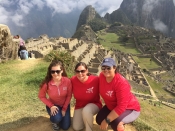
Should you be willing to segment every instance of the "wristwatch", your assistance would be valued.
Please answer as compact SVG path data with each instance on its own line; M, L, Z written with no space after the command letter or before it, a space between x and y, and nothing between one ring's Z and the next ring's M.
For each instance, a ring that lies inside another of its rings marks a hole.
M110 119L106 118L105 119L106 122L109 126L110 122Z

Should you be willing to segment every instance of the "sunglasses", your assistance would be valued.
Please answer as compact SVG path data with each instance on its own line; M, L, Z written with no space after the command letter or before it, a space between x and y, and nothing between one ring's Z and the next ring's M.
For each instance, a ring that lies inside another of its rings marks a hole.
M79 72L84 73L87 71L85 70L75 70L76 73L81 73Z
M59 74L62 70L51 70L51 74L55 74L55 73Z
M101 70L106 70L104 69L111 70L111 67L107 66L103 66L102 65Z

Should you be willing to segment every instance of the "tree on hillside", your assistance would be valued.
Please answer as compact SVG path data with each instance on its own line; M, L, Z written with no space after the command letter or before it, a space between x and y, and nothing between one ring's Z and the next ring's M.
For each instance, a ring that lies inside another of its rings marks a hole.
M91 27L94 32L96 32L105 28L106 28L106 23L104 22L100 19L95 18L95 19L92 20L87 23L91 26Z

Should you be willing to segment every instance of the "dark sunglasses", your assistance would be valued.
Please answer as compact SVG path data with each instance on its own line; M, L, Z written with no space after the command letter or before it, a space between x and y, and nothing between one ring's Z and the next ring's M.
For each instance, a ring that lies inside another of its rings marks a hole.
M55 73L59 74L61 71L62 70L51 70L51 74L55 74Z
M111 70L111 67L107 66L103 66L102 65L101 70L106 70L104 69Z
M85 73L86 70L75 70L76 73L81 73L79 72L84 73Z

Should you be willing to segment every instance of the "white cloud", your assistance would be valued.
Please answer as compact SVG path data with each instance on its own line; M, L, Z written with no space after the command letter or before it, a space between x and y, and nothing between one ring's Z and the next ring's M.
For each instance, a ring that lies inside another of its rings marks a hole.
M16 15L12 16L12 18L11 18L14 23L16 23L17 26L24 26L24 24L22 20L23 20L23 16L18 14L14 14Z
M173 0L174 5L175 7L175 0Z
M102 16L107 13L111 13L115 10L117 10L120 6L120 5L123 0L99 0L101 1L97 0L88 0L84 6L91 5L95 8L97 12L101 14Z
M46 4L45 2L46 6L47 6L53 10L53 13L66 13L64 14L71 12L73 8L77 7L76 6L76 2L63 0L62 1L60 0L46 0Z
M5 24L9 21L8 20L9 12L8 12L2 7L0 7L0 23Z
M155 29L162 32L167 33L168 29L168 28L163 22L159 20L155 20L153 23Z
M22 23L23 19L23 17L29 13L33 8L38 8L36 9L42 10L44 6L48 7L53 11L52 15L56 14L57 13L65 13L65 14L70 12L74 9L77 8L81 10L82 10L88 5L92 5L100 15L104 16L107 12L110 13L119 8L121 3L123 0L82 0L12 0L0 0L0 23L7 23L9 19L7 18L12 18L13 21L19 26L23 26L24 24ZM10 12L6 10L5 11L5 7L9 7L12 5L16 7L15 10L14 10Z
M154 7L158 5L159 4L159 0L145 0L144 3L143 8L142 8L144 12L149 13L151 13Z

